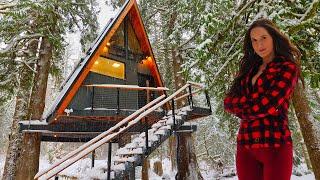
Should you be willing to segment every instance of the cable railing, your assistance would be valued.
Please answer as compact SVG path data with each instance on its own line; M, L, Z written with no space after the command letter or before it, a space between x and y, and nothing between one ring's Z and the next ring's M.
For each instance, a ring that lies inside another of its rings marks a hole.
M176 96L189 87L189 93L178 97L179 99L187 97L190 101L189 102L192 106L192 95L200 91L191 92L191 85L199 89L204 89L203 85L191 82L187 82L187 84L182 87L174 93L168 97L163 95L155 99L124 119L114 126L108 130L102 133L88 142L84 144L77 149L73 151L66 155L66 156L49 167L39 172L35 175L34 179L48 179L56 175L82 158L104 144L109 142L108 166L108 179L110 179L111 165L111 145L110 141L117 137L122 133L134 126L149 114L160 107L171 101L171 105L173 118L173 129L176 130L176 125L174 112L175 110L174 102ZM148 129L146 129L146 147L148 150ZM210 102L207 95L206 96L208 101ZM118 128L119 130L115 132Z
M92 88L91 101L91 108L92 112L95 108L94 109L94 104L95 90L98 89L115 89L116 91L116 105L115 103L116 109L116 113L119 114L122 109L120 107L120 91L146 91L148 94L150 91L159 92L164 92L169 90L168 88L164 87L143 87L135 85L130 85L112 84L86 84L88 85L83 85L83 87Z

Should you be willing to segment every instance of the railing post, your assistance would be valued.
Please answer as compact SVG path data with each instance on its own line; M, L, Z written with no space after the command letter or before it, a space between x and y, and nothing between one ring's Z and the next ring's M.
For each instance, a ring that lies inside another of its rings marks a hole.
M191 108L193 108L193 104L192 93L191 85L190 83L188 87L189 91L189 96L191 103Z
M107 180L110 180L111 179L110 174L111 176L111 160L112 146L112 142L109 142L108 145L108 163L107 161L108 165Z
M117 88L117 114L121 113L120 112L120 90L121 89Z
M91 111L93 114L94 102L95 88L93 85L92 89L92 93L91 104Z
M173 130L176 131L176 126L175 113L175 108L174 99L171 100L172 107L172 111L173 125Z
M59 179L57 175L55 176L55 180L58 180Z
M94 166L95 156L95 150L93 150L92 153L92 157L91 161L92 159L91 164L91 168L95 167Z
M212 111L211 104L209 95L208 90L205 90L205 93L207 104L210 110L211 113Z
M146 149L146 153L148 153L148 147L149 149L148 142L148 126L147 117L144 118L145 124L145 137Z
M147 115L144 119L145 125L145 135L146 139L145 137L146 145L146 154L148 154L148 150L149 146L148 141L148 120ZM147 89L146 92L146 103L147 105L150 101L150 90ZM148 88L150 84L149 80L146 80L146 85Z

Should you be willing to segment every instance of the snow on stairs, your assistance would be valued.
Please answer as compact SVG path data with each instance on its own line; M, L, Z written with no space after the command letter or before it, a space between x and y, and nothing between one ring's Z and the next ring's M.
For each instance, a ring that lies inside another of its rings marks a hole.
M134 179L134 171L136 166L142 166L143 160L157 148L167 139L172 135L174 126L172 111L169 111L163 118L156 123L152 125L151 129L148 129L148 150L146 147L146 141L145 132L143 132L129 143L123 147L118 149L115 156L112 157L111 175L111 179L124 179L125 177L130 179ZM178 130L180 126L184 124L189 112L193 109L188 106L182 108L175 111L175 117L176 127ZM97 167L102 173L95 174L91 176L91 179L107 179L107 166L103 167Z

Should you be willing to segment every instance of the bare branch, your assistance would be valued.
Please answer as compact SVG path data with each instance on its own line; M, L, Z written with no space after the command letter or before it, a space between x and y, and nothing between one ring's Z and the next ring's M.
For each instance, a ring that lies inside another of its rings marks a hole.
M22 60L17 60L17 59L14 61L21 62L22 63L32 71L35 73L37 73L37 71L32 68L28 63ZM32 61L35 60L39 59L37 58L33 58Z
M10 12L9 10L0 10L0 14L6 14Z

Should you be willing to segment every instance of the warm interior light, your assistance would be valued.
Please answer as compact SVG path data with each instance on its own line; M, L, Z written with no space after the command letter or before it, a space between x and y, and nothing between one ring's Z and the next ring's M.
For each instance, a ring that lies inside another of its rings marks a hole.
M120 67L120 64L118 63L113 63L113 65L112 66L116 68Z
M107 53L108 49L108 47L104 47L103 49L103 53Z
M125 77L125 64L121 62L114 60L102 57L99 57L95 62L91 68L90 71L103 75L104 75L121 79L124 79ZM97 62L99 63L96 63Z
M110 46L110 44L111 43L107 42L107 46Z

